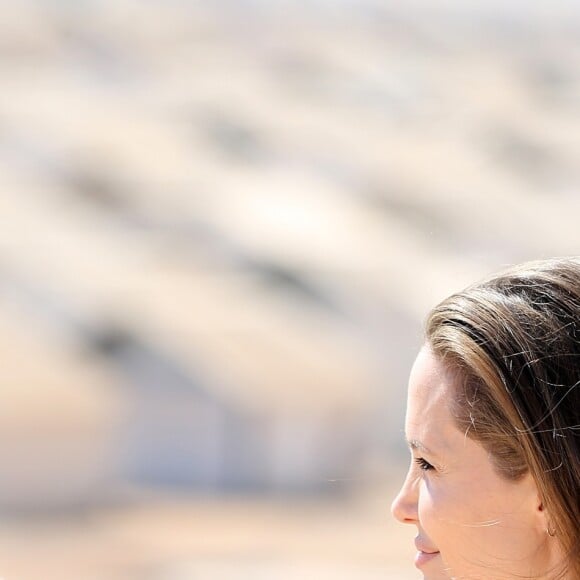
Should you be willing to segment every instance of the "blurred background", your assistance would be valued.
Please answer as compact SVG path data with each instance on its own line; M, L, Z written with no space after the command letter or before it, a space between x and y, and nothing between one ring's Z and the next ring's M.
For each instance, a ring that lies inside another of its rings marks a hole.
M247 0L51 0L0 2L0 551L0 575L9 580L304 580L412 580L413 531L391 521L388 508L406 468L403 427L407 374L421 342L421 323L429 308L446 295L498 268L527 259L580 253L580 4L577 0L523 1Z

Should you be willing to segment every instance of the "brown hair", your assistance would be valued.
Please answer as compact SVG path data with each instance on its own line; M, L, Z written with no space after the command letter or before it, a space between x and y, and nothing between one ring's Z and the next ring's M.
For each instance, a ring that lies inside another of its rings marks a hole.
M447 298L430 313L426 326L426 338L435 355L460 377L452 409L459 427L488 450L499 474L508 479L518 479L528 472L534 477L552 528L567 556L560 575L571 574L580 579L580 258L567 258L527 263L507 270Z

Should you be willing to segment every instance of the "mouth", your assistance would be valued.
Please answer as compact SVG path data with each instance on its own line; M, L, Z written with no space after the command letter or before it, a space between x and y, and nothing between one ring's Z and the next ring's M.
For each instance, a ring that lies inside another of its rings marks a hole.
M438 551L428 552L419 550L415 557L414 563L417 568L421 568L437 557L441 553Z

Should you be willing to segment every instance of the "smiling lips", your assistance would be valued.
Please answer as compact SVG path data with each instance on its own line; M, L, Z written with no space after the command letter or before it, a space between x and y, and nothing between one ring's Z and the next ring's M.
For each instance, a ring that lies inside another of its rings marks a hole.
M418 551L415 557L415 566L419 568L425 565L430 561L439 555L439 551L431 548L428 548L415 541L415 545Z

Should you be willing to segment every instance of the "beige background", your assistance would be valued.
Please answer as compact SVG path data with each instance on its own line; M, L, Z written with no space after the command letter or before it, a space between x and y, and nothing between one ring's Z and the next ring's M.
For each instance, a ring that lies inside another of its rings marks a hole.
M414 578L412 531L391 521L388 510L407 461L402 432L407 371L421 342L421 320L438 299L493 270L521 260L579 253L580 24L578 2L430 2L148 1L33 1L0 4L0 422L0 574L7 579L78 580L305 579L362 580Z

